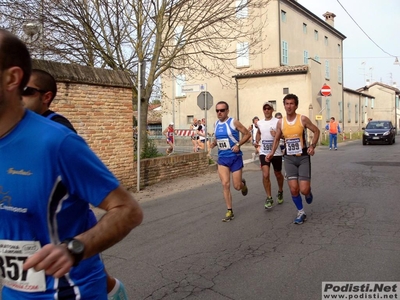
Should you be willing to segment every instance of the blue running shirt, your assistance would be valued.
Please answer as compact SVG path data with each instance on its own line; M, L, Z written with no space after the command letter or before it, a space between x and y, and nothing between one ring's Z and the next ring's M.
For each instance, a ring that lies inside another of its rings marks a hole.
M220 122L218 119L215 124L215 136L217 144L218 150L218 157L232 157L242 155L242 152L240 151L236 153L231 150L234 145L239 142L240 138L239 132L234 125L234 118L229 118L224 122Z
M59 279L31 270L26 273L22 272L23 261L41 247L49 243L58 244L65 239L76 236L92 227L89 203L97 207L108 194L119 186L119 182L88 146L82 138L64 126L27 110L24 117L12 132L0 140L0 275L3 279L2 299L107 299L106 284L104 268L99 255L83 260L77 267L73 267L69 273Z

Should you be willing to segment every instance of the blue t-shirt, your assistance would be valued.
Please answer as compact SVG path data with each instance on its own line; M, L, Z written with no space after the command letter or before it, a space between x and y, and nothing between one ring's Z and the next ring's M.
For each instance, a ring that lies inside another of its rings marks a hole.
M234 118L229 118L225 121L221 123L218 119L215 124L215 138L217 143L218 151L218 157L233 157L238 155L242 156L242 151L236 152L236 153L231 150L234 145L239 142L240 138L240 134L234 125Z
M82 299L107 299L106 285L104 267L98 254L84 260L67 274L59 279L41 274L30 275L22 272L22 265L25 258L36 251L35 249L50 243L55 244L84 232L93 226L89 218L90 210L89 203L97 207L108 194L120 185L115 177L91 150L83 139L66 127L27 110L23 118L12 132L0 140L0 221L0 275L4 278L2 295L3 299L74 299L78 296ZM41 286L36 283L45 280L44 291L39 291ZM19 291L14 288L21 288L28 291Z

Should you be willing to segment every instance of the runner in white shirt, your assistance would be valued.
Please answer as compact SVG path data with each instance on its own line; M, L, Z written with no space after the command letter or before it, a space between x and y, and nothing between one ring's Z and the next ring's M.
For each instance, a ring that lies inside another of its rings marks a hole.
M263 110L265 118L258 121L258 130L256 138L256 142L260 145L260 152L259 158L260 160L263 178L263 184L267 197L264 205L265 209L270 209L272 206L274 201L272 197L270 175L270 164L272 163L274 169L274 173L277 180L278 186L277 202L282 205L283 201L283 186L284 178L282 174L282 152L280 148L277 148L271 161L266 161L266 156L271 152L275 136L278 119L272 116L274 110L272 102L265 102L263 105Z

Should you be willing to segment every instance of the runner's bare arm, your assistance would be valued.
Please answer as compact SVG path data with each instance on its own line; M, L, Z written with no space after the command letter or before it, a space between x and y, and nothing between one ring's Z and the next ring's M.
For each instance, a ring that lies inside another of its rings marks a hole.
M240 145L242 145L246 143L251 137L251 135L250 131L245 128L244 125L237 120L235 118L234 123L235 127L237 128L240 133L242 133L242 137L239 142Z
M267 161L269 161L273 157L276 150L280 142L280 138L282 137L282 133L281 126L282 121L283 120L279 119L276 126L276 131L272 148L271 152L266 156Z
M95 226L83 233L75 237L85 245L84 259L92 256L103 251L112 246L124 238L130 231L141 223L143 218L143 214L139 205L131 193L124 188L119 186L108 195L98 207L107 211L106 213ZM69 272L74 262L72 257L64 245L59 245L50 244L46 245L26 260L23 267L26 270L33 267L36 271L45 270L46 274L59 278Z
M320 133L320 131L317 126L313 124L309 118L303 115L301 119L302 123L304 127L310 130L314 133L312 142L311 142L310 146L307 151L309 155L314 155L316 145L319 139Z

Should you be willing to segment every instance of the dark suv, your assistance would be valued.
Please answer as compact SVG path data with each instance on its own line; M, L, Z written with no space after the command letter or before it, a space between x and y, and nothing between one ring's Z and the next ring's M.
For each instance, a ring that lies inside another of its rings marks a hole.
M386 143L390 145L395 143L396 129L393 125L391 121L385 120L375 120L369 122L365 128L361 128L364 130L362 141L364 146L368 143Z

